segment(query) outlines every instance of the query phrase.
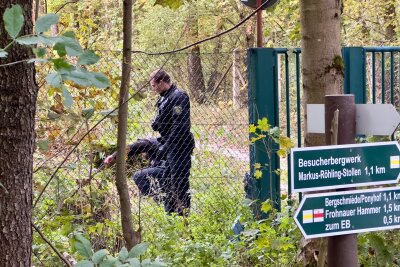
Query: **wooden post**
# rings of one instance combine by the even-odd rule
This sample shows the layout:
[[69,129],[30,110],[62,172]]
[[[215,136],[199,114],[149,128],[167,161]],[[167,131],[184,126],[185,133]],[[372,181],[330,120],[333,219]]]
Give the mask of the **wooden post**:
[[[356,111],[354,95],[329,95],[325,97],[325,137],[327,145],[354,144],[356,135]],[[328,267],[334,267],[344,266],[349,267],[357,267],[357,234],[349,234],[347,235],[343,235],[328,237]]]

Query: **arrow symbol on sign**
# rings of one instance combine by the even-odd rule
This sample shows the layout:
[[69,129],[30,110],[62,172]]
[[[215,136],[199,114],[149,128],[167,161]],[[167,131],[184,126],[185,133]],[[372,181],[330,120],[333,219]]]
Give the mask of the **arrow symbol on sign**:
[[[396,129],[400,122],[400,116],[392,104],[356,104],[356,133],[362,135],[391,135]],[[324,104],[307,104],[307,114],[308,118],[307,123],[307,128],[310,133],[325,133],[325,108]]]

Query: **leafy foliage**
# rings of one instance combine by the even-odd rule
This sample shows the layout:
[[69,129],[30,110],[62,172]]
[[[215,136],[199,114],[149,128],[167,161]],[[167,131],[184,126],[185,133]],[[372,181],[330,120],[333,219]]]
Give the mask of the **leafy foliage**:
[[120,267],[124,266],[141,267],[158,267],[167,266],[167,264],[159,260],[152,261],[149,259],[145,259],[141,261],[140,258],[146,251],[149,245],[148,243],[139,244],[134,247],[128,252],[124,246],[120,251],[117,256],[110,255],[106,249],[102,249],[93,253],[93,250],[91,246],[90,241],[86,239],[83,235],[79,234],[75,234],[73,240],[74,246],[77,251],[84,259],[78,262],[75,266],[78,267],[93,267],[97,266],[102,267]]

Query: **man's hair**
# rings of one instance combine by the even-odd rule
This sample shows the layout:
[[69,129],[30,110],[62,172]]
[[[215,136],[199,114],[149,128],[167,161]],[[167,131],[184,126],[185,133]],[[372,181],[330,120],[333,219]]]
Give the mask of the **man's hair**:
[[162,69],[158,69],[160,70],[155,70],[152,75],[152,79],[154,79],[154,81],[158,83],[162,81],[169,84],[171,82],[171,78],[169,74],[165,71]]

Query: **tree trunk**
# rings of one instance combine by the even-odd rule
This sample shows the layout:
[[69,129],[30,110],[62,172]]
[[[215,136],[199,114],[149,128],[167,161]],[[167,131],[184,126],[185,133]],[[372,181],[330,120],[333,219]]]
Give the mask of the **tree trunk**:
[[127,249],[130,250],[132,247],[140,242],[140,232],[133,231],[132,214],[129,191],[126,179],[126,138],[127,126],[128,106],[127,99],[128,101],[131,69],[132,29],[132,0],[124,0],[123,3],[123,59],[122,66],[122,79],[120,91],[118,119],[118,129],[117,152],[116,182],[117,190],[119,195],[120,203],[121,221],[123,234],[126,244]]
[[[324,103],[324,96],[330,94],[337,94],[343,92],[343,75],[344,67],[341,55],[340,36],[340,26],[341,4],[340,0],[301,0],[300,3],[302,31],[302,51],[301,55],[302,67],[302,74],[304,94],[303,103],[305,109],[307,104],[320,104]],[[306,146],[325,145],[325,140],[323,135],[309,134],[306,128],[305,133],[305,142]],[[308,120],[306,115],[305,120]]]
[[385,38],[388,42],[388,46],[390,43],[395,41],[396,37],[395,26],[396,12],[395,5],[395,1],[391,0],[384,3],[385,7],[385,14],[384,19],[386,27],[385,31],[386,35]]
[[[194,46],[190,51],[188,58],[188,68],[189,88],[191,95],[195,101],[201,104],[206,100],[205,84],[200,53],[200,46]],[[192,42],[198,40],[198,20],[195,3],[191,3],[189,15],[188,27],[189,31],[189,41]]]
[[[342,93],[344,69],[343,62],[341,55],[340,34],[340,20],[342,5],[341,0],[301,0],[300,3],[302,43],[301,48],[302,76],[304,93],[303,98],[303,103],[305,110],[307,104],[323,104],[325,95]],[[324,266],[326,261],[327,244],[326,239],[313,239],[306,246],[315,248],[316,252],[301,256],[306,261],[302,264],[312,266],[316,264],[319,266]],[[321,134],[310,134],[305,127],[305,145],[310,146],[325,145],[325,137]],[[315,262],[315,258],[313,254],[318,255],[318,263]],[[305,116],[305,125],[307,125],[307,113]],[[301,251],[308,251],[305,248]]]
[[[22,63],[0,68],[0,189],[0,262],[2,266],[31,266],[32,230],[31,226],[32,212],[32,185],[33,157],[35,137],[34,133],[35,107],[38,90],[35,80],[35,69],[33,64]],[[32,0],[1,0],[0,5],[0,17],[1,19],[6,8],[14,4],[20,4],[25,12],[25,24],[22,30],[22,34],[31,34],[33,29],[32,18]],[[14,45],[8,50],[8,58],[0,60],[0,65],[33,57],[30,48]],[[0,47],[4,47],[10,41],[5,31],[2,18],[0,22]]]

